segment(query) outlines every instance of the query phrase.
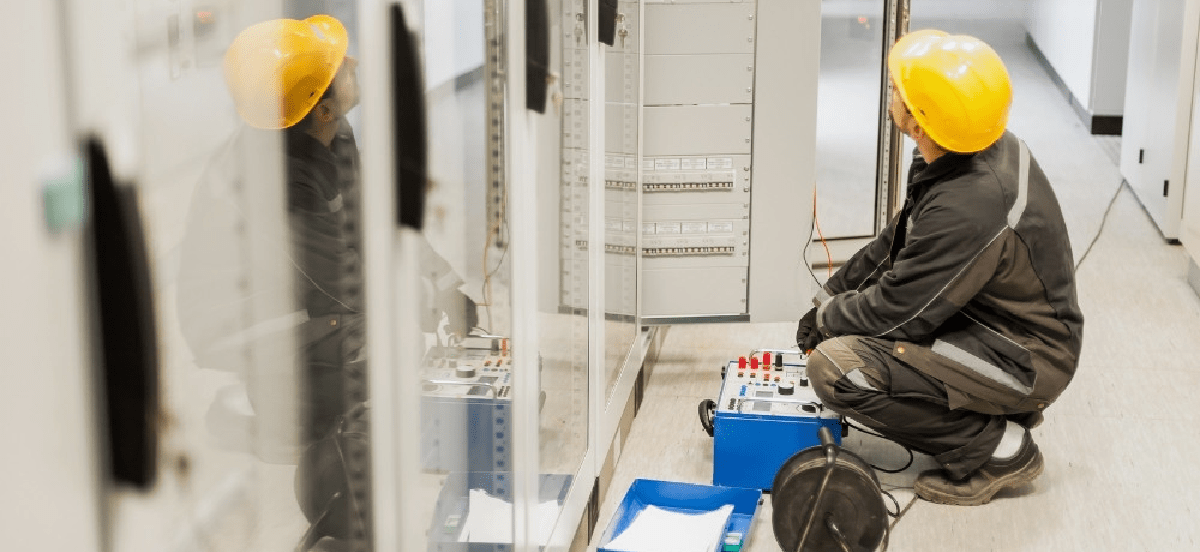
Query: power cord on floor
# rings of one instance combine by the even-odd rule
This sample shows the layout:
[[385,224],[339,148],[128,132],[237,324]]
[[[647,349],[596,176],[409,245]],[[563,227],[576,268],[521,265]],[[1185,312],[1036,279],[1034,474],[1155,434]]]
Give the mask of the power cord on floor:
[[1119,186],[1118,186],[1102,216],[1099,227],[1084,253],[1079,260],[1075,265],[1074,270],[1076,273],[1089,254],[1101,235],[1111,211],[1117,199],[1122,191],[1128,187],[1127,181],[1123,180]]

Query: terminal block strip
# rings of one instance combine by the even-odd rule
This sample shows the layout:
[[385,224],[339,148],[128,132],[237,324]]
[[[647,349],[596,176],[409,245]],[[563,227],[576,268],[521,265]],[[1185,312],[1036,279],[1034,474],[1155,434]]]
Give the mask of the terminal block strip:
[[647,183],[643,185],[643,190],[649,193],[664,192],[699,191],[726,190],[732,190],[734,187],[734,182],[730,181],[721,181],[719,182],[697,182]]

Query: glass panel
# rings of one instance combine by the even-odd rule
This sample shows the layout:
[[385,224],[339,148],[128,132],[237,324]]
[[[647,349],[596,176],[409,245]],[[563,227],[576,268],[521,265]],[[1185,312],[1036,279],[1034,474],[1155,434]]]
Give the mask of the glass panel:
[[637,334],[637,257],[639,173],[638,154],[640,103],[640,1],[620,1],[618,7],[614,43],[605,53],[605,198],[605,365],[606,397],[611,393]]
[[[162,438],[163,481],[155,495],[125,502],[113,523],[117,549],[172,549],[277,550],[305,547],[324,538],[365,544],[364,441],[361,431],[366,394],[360,261],[358,155],[351,126],[357,102],[355,47],[354,1],[290,3],[276,1],[177,3],[144,0],[132,3],[137,47],[131,66],[137,91],[124,97],[136,99],[136,170],[160,313],[166,434]],[[275,65],[277,48],[320,51],[323,61],[295,74]],[[307,89],[317,103],[280,101],[280,89]],[[259,25],[269,20],[331,13],[339,18]],[[287,28],[300,38],[288,43],[282,39]],[[285,82],[272,88],[273,75]]]
[[540,419],[540,473],[575,476],[587,449],[589,333],[586,305],[589,291],[589,265],[587,251],[576,245],[581,233],[586,236],[586,214],[590,204],[587,187],[587,150],[580,147],[588,132],[587,118],[580,118],[580,104],[586,103],[578,92],[587,88],[587,41],[583,35],[576,41],[576,25],[586,26],[586,5],[578,0],[552,0],[545,3],[549,9],[551,86],[545,114],[536,117],[539,224],[544,230],[539,232],[539,315],[541,366],[540,382],[544,399]]
[[411,526],[426,527],[427,550],[466,550],[458,541],[512,545],[512,391],[517,376],[512,372],[509,245],[506,212],[506,170],[505,62],[502,3],[492,0],[456,0],[452,2],[423,2],[422,30],[429,165],[423,251],[420,257],[424,303],[421,324],[426,346],[420,370],[420,475],[414,495],[406,496],[403,511]]
[[[514,320],[511,224],[513,159],[509,98],[516,83],[507,80],[507,3],[491,0],[455,0],[451,2],[425,2],[423,35],[430,164],[425,237],[430,247],[421,261],[431,302],[425,329],[428,347],[422,367],[420,440],[422,472],[417,496],[406,498],[405,515],[427,524],[428,550],[465,550],[459,539],[477,546],[511,545],[514,494],[513,433],[527,428],[514,428],[513,399],[540,403],[541,466],[527,468],[539,476],[538,508],[530,511],[534,542],[546,543],[587,447],[587,311],[562,307],[578,296],[587,301],[587,252],[561,247],[559,224],[587,226],[572,216],[574,209],[587,209],[586,193],[579,203],[568,177],[574,169],[573,140],[560,136],[570,105],[561,92],[547,102],[546,114],[530,118],[536,158],[538,222],[546,227],[531,246],[542,248],[537,268],[541,285],[534,305],[516,305],[526,311],[538,309],[540,374],[520,374],[514,369],[511,342]],[[562,49],[563,5],[547,2],[551,36],[551,69],[578,58]],[[513,391],[522,378],[539,377],[541,397],[522,397]],[[586,119],[577,130],[586,138]]]
[[821,54],[818,91],[817,162],[817,185],[818,223],[825,238],[875,235],[876,174],[879,121],[880,81],[884,1],[823,0],[822,7]]

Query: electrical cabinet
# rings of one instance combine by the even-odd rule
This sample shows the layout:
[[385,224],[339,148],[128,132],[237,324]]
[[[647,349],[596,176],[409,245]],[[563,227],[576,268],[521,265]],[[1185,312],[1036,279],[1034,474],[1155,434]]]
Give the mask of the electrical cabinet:
[[749,0],[738,2],[648,2],[645,7],[644,144],[641,164],[643,285],[643,320],[659,323],[743,320],[763,321],[796,319],[804,309],[811,289],[800,258],[811,221],[811,195],[814,178],[816,99],[820,36],[820,3],[779,0]]
[[1120,170],[1166,239],[1179,239],[1187,166],[1190,121],[1192,113],[1192,93],[1197,43],[1197,28],[1200,23],[1200,1],[1136,0],[1133,4]]

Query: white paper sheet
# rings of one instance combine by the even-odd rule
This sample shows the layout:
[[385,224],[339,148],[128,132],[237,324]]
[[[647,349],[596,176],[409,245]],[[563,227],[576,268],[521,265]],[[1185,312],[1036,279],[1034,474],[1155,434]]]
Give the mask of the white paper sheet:
[[714,511],[697,514],[669,511],[650,505],[639,512],[629,527],[603,547],[624,552],[714,552],[723,537],[733,506],[726,505]]
[[[469,512],[459,538],[459,542],[496,543],[513,543],[512,531],[513,525],[512,504],[502,499],[494,497],[480,489],[471,489],[469,493]],[[559,504],[555,501],[548,501],[538,505],[532,514],[533,536],[537,544],[544,545],[548,543],[560,510]]]

